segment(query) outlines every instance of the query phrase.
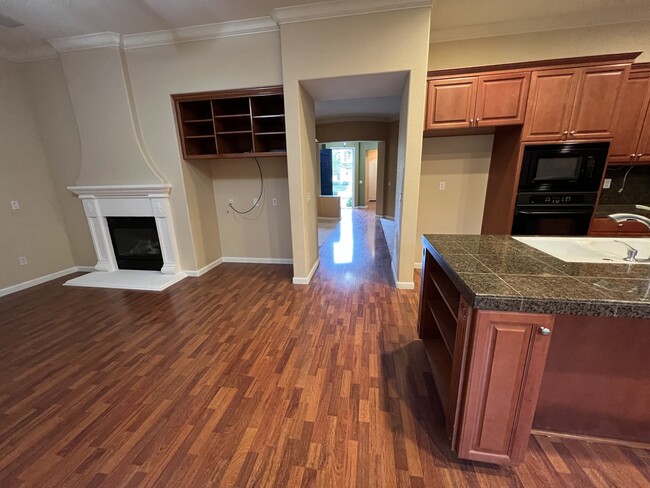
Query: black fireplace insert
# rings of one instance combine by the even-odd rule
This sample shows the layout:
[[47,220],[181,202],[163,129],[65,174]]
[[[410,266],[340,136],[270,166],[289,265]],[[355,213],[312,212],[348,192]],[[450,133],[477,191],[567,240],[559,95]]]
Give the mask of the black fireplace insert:
[[119,269],[146,270],[155,270],[160,271],[163,265],[162,253],[154,217],[106,217],[115,255]]

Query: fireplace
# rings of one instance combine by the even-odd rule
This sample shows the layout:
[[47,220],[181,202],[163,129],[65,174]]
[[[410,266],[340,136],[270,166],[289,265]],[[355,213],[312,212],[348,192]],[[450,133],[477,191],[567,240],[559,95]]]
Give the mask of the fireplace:
[[106,217],[114,253],[116,260],[119,269],[146,270],[160,271],[163,265],[162,254],[154,217]]

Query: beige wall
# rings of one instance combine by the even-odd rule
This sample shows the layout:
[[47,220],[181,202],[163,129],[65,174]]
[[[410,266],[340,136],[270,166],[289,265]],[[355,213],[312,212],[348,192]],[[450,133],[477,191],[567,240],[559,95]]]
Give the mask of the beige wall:
[[[477,136],[439,137],[424,139],[422,158],[417,234],[415,245],[416,263],[421,254],[421,236],[426,233],[453,234],[480,234],[493,139],[493,135],[479,135]],[[445,190],[439,190],[439,183],[445,181]]]
[[81,203],[76,195],[66,188],[76,184],[81,166],[81,150],[79,133],[64,73],[59,58],[54,58],[31,63],[22,64],[23,77],[34,117],[45,153],[62,213],[76,265],[85,266],[94,266],[97,261],[86,217]]
[[[286,158],[258,158],[264,179],[264,190],[261,204],[248,214],[240,215],[228,207],[229,198],[234,200],[233,206],[242,212],[252,207],[254,198],[259,197],[260,187],[259,171],[254,159],[223,160],[211,163],[213,179],[214,198],[218,218],[222,253],[224,257],[241,258],[292,259],[289,205],[289,195]],[[277,199],[277,206],[272,205],[273,198]]]
[[635,23],[600,26],[515,35],[494,37],[435,43],[430,45],[428,66],[430,70],[540,60],[580,56],[640,51],[645,51],[637,58],[637,62],[650,62],[650,22]]
[[[0,289],[72,267],[74,261],[61,211],[35,121],[30,109],[29,99],[20,66],[10,62],[0,60],[0,145],[2,152],[0,159],[0,230]],[[9,204],[11,200],[19,201],[21,209],[13,211]],[[19,266],[18,256],[27,256],[29,265]]]
[[[183,161],[180,151],[171,94],[277,85],[282,84],[279,32],[267,33],[128,50],[126,56],[136,108],[144,142],[152,159],[163,175],[173,186],[171,201],[183,269],[199,269],[222,256],[221,235],[214,197],[212,166],[221,164],[220,160],[199,163]],[[254,194],[257,182],[245,180],[243,190]],[[287,227],[281,230],[289,235],[291,229]]]
[[[402,205],[404,218],[396,222],[407,245],[402,246],[397,260],[398,280],[408,286],[413,283],[413,240],[416,230],[416,223],[422,137],[430,12],[430,8],[415,8],[408,10],[285,24],[281,25],[282,62],[287,122],[288,157],[292,231],[294,238],[293,253],[295,277],[305,278],[317,259],[317,238],[316,225],[304,217],[302,209],[314,208],[313,202],[307,202],[307,193],[315,194],[316,182],[313,176],[317,161],[314,140],[307,127],[314,122],[302,114],[305,109],[313,111],[313,107],[301,92],[300,81],[333,77],[402,71],[410,73],[402,98],[406,105],[401,114],[401,126],[402,165],[405,174]],[[353,64],[340,61],[343,57],[356,60]]]
[[383,216],[394,217],[395,213],[395,195],[396,197],[395,187],[397,175],[397,153],[399,129],[399,120],[389,124],[388,133],[388,138],[384,181],[383,196]]

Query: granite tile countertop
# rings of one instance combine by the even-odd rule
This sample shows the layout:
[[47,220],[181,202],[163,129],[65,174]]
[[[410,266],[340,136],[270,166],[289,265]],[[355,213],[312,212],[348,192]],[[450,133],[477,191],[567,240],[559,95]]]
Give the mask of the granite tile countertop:
[[650,318],[650,265],[638,264],[608,264],[568,263],[535,249],[507,236],[477,235],[424,235],[423,242],[436,258],[451,279],[474,308],[490,310],[637,318]]
[[634,205],[599,205],[595,208],[594,215],[595,218],[607,218],[609,214],[618,213],[630,213],[639,215],[644,216],[650,218],[650,211],[646,210],[637,209]]

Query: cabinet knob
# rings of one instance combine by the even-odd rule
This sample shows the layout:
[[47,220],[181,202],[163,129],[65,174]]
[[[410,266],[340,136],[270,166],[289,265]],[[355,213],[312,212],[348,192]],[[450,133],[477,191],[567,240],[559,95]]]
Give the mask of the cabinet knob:
[[540,327],[539,329],[539,333],[544,336],[547,336],[551,334],[551,330],[549,328],[545,327]]
[[638,158],[640,158],[645,155],[643,154],[637,154],[636,157]]
[[568,130],[565,130],[563,133],[563,135],[567,135],[568,134]]
[[637,155],[636,154],[632,154],[631,157],[633,160]]
[[481,119],[477,117],[476,119],[476,123],[478,126],[478,124],[480,120]]
[[471,126],[474,122],[474,119],[472,118],[470,118],[470,124]]
[[575,130],[574,130],[569,133],[572,135],[576,134],[575,133]]

